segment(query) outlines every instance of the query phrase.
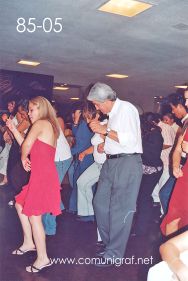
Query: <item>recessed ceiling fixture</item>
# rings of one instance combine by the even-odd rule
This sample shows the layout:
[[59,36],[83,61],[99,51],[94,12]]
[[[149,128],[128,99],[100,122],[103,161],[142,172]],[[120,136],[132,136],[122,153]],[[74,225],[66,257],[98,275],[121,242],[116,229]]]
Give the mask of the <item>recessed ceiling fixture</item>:
[[36,66],[40,65],[40,62],[35,61],[21,60],[17,62],[19,64],[32,66]]
[[187,89],[188,87],[187,85],[178,85],[173,87],[176,87],[174,88]]
[[79,100],[81,98],[76,97],[72,97],[69,99],[74,100]]
[[130,17],[132,17],[152,7],[152,5],[150,4],[139,1],[131,0],[111,0],[109,1],[98,9],[98,10],[106,12],[120,15]]
[[54,86],[53,89],[56,90],[60,90],[65,91],[69,89],[69,87],[59,86]]
[[127,78],[128,76],[129,75],[117,74],[107,74],[106,76],[108,77],[122,79],[123,78]]

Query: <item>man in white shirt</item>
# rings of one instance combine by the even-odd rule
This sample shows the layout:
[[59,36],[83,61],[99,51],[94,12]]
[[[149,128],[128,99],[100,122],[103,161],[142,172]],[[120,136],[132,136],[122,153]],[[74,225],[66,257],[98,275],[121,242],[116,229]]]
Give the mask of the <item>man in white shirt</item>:
[[124,255],[131,228],[134,213],[136,210],[136,202],[142,176],[142,164],[141,157],[142,149],[140,125],[139,115],[137,109],[130,103],[116,98],[116,93],[108,85],[101,83],[96,83],[91,89],[87,99],[93,102],[97,109],[103,113],[109,115],[109,120],[107,125],[102,125],[98,122],[94,121],[90,123],[91,129],[96,133],[106,136],[104,144],[99,145],[98,150],[106,153],[107,159],[103,165],[99,179],[97,191],[94,200],[94,209],[100,234],[103,241],[106,246],[103,254],[102,252],[100,262],[96,263],[97,266],[109,266],[113,264],[116,258],[122,258]]

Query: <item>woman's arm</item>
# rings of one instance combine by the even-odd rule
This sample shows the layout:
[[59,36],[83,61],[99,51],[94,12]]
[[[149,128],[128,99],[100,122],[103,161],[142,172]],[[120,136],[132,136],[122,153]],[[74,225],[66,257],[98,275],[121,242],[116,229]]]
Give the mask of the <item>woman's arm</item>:
[[21,154],[21,158],[23,162],[26,159],[30,153],[32,147],[35,141],[41,133],[43,129],[44,125],[44,122],[42,120],[38,120],[33,124],[31,129],[27,136],[22,145]]
[[168,263],[168,265],[170,268],[176,275],[179,279],[181,281],[188,281],[188,269],[186,265],[180,260],[180,253],[181,253],[186,250],[188,250],[188,242],[187,244],[188,238],[188,231],[185,232],[171,239],[162,245],[161,244],[160,251],[162,259]]
[[6,123],[6,125],[10,131],[11,131],[19,145],[21,146],[22,142],[23,144],[24,138],[20,132],[18,130],[11,119],[8,119]]
[[85,156],[93,153],[94,149],[93,145],[92,147],[91,145],[89,148],[80,153],[78,158],[81,162],[83,160]]
[[18,124],[17,129],[24,137],[24,131],[29,128],[30,124],[30,122],[24,119],[23,119],[19,125]]
[[181,157],[182,151],[182,147],[181,147],[183,139],[183,138],[182,134],[178,139],[177,144],[173,153],[172,159],[173,161],[173,173],[176,178],[182,177],[183,173],[180,167]]
[[65,130],[65,124],[63,118],[59,117],[57,119],[61,129],[63,132],[64,134]]

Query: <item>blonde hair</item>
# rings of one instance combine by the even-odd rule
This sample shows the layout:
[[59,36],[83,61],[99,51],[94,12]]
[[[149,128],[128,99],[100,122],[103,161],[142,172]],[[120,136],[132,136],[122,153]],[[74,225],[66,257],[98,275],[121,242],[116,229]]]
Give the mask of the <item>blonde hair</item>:
[[54,109],[48,100],[42,96],[38,96],[31,99],[30,99],[29,103],[31,103],[37,106],[39,110],[40,118],[38,119],[43,120],[47,120],[51,123],[54,133],[55,137],[58,138],[60,133],[58,120],[57,119],[56,114]]

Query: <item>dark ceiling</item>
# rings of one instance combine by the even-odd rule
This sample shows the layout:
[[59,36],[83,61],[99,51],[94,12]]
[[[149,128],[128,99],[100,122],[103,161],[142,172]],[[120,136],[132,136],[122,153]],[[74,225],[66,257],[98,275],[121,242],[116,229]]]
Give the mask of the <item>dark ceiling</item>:
[[[67,101],[72,96],[78,96],[91,82],[100,81],[108,83],[116,90],[120,97],[141,106],[146,110],[152,110],[154,95],[166,95],[175,91],[174,85],[188,82],[188,0],[161,0],[141,1],[153,4],[152,8],[132,18],[101,12],[96,10],[107,1],[101,0],[34,0],[30,1],[22,0],[0,0],[0,36],[1,40],[0,49],[0,68],[4,69],[53,75],[55,82],[72,84],[81,86],[81,88],[73,88],[68,91],[54,91],[54,97],[60,101]],[[40,27],[33,33],[26,32],[20,33],[16,31],[17,21],[19,17],[24,17],[27,22],[29,18],[36,18],[36,24],[41,25],[43,19],[49,17],[53,21],[57,18],[62,18],[63,28],[60,33],[51,32],[46,34]],[[22,58],[39,60],[42,64],[35,68],[19,65],[15,62]],[[104,76],[109,73],[120,73],[130,75],[125,79],[111,79]]]

